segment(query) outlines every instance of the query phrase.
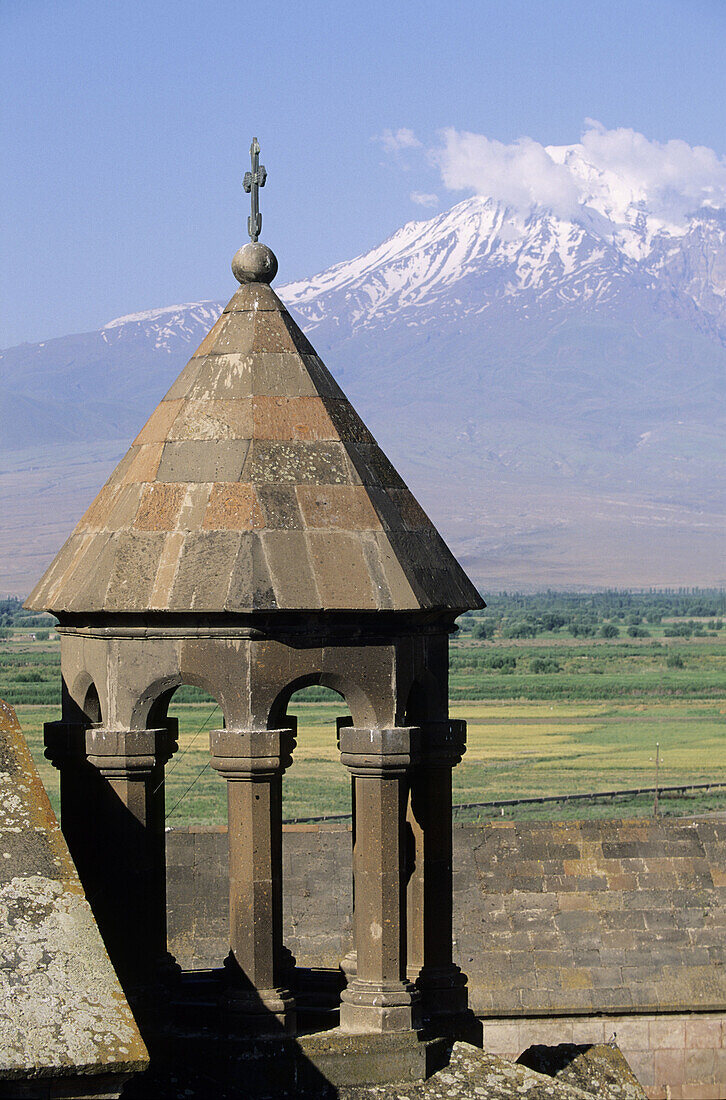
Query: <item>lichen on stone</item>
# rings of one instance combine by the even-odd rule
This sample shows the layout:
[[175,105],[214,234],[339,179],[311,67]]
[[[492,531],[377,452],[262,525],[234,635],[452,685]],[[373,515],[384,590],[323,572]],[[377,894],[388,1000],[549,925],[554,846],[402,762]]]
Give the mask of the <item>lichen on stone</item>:
[[143,1067],[149,1059],[102,940],[66,846],[12,709],[0,701],[0,837],[0,1014],[0,1079],[87,1073]]

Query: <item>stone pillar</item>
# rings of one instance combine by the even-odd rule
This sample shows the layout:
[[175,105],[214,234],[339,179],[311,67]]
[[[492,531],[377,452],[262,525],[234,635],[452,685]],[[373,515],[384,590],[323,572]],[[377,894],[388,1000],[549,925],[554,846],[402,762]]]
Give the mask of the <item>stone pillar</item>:
[[176,731],[172,726],[149,730],[119,731],[94,727],[85,731],[86,762],[102,780],[90,783],[87,794],[92,816],[86,815],[85,850],[94,849],[91,881],[83,882],[113,963],[127,989],[151,988],[169,969],[171,961],[166,949],[166,887],[164,766],[176,748]]
[[101,855],[96,841],[94,820],[98,817],[94,808],[98,801],[96,788],[102,781],[100,775],[87,761],[85,739],[88,721],[63,720],[44,723],[45,756],[60,773],[60,819],[62,830],[86,893],[96,892],[98,876],[97,866]]
[[289,962],[283,951],[282,876],[282,775],[290,763],[295,742],[293,730],[285,729],[254,731],[215,730],[210,733],[212,765],[227,780],[229,848],[230,932],[231,953],[228,962],[230,985],[227,1003],[230,1010],[244,1016],[244,1032],[256,1034],[294,1033],[296,1023],[294,998],[284,984],[289,975]]
[[424,1017],[431,1019],[460,1015],[468,1008],[466,977],[452,960],[452,921],[453,899],[452,864],[452,767],[460,761],[465,750],[466,722],[445,720],[421,724],[421,753],[411,775],[411,790],[408,816],[409,840],[408,923],[408,976],[421,992]]
[[[355,943],[340,961],[339,965],[347,983],[355,976],[357,965]],[[356,825],[355,806],[355,779],[352,775],[350,779],[351,787],[351,813],[352,817],[351,828],[351,862],[355,846],[355,829]],[[340,751],[340,744],[341,730],[353,726],[353,719],[349,716],[338,716],[336,720],[336,732],[337,746]],[[355,909],[355,884],[352,882],[352,913]]]
[[353,861],[355,901],[353,921],[357,971],[341,995],[340,1028],[350,1033],[403,1031],[418,1027],[419,993],[406,977],[406,957],[405,820],[408,791],[407,778],[419,731],[415,728],[359,729],[349,727],[340,729],[341,759],[355,780],[355,843]]

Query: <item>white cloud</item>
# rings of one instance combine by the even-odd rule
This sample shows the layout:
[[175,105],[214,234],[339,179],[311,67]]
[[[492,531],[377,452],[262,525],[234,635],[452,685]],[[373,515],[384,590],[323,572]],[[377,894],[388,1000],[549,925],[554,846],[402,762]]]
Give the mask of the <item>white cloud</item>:
[[718,156],[714,150],[703,146],[692,146],[679,138],[663,142],[651,141],[642,134],[627,128],[608,130],[592,120],[586,120],[586,128],[579,147],[584,160],[602,171],[610,171],[636,195],[640,194],[656,212],[665,217],[681,218],[703,205],[719,208],[726,206],[726,159]]
[[564,217],[573,217],[583,203],[601,209],[606,203],[615,214],[643,200],[654,214],[678,222],[703,205],[726,209],[726,159],[707,147],[693,146],[682,140],[654,141],[627,127],[610,130],[588,119],[580,142],[569,146],[546,146],[528,137],[506,144],[477,134],[449,129],[444,132],[440,146],[430,151],[431,159],[438,165],[444,185],[450,189],[486,195],[522,211],[539,204]]
[[407,128],[400,128],[394,131],[390,129],[385,129],[375,140],[379,141],[387,152],[397,152],[405,149],[418,148],[422,144],[411,129]]
[[505,144],[478,134],[447,129],[443,135],[443,147],[433,151],[433,156],[440,169],[444,185],[451,190],[465,190],[490,197],[521,209],[541,203],[564,217],[574,212],[578,203],[578,191],[569,169],[556,163],[541,144],[527,137],[510,144]]
[[410,199],[415,203],[424,207],[435,207],[439,205],[439,198],[437,194],[420,192],[421,191],[412,191],[410,194]]

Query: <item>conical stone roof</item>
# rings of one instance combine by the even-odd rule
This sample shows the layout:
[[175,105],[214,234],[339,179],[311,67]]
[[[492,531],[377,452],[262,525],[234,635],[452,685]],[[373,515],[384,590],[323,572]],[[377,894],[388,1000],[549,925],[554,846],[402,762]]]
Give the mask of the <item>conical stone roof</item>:
[[276,294],[262,281],[242,285],[132,444],[30,596],[26,606],[56,612],[249,612],[265,610],[464,610],[482,606],[480,596]]

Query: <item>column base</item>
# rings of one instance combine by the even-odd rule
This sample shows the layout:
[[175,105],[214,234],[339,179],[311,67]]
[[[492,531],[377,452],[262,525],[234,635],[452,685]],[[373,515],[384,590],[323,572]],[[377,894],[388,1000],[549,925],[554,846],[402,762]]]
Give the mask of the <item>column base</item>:
[[357,971],[357,951],[352,948],[341,960],[339,964],[340,969],[344,975],[348,984],[356,977]]
[[[423,966],[415,977],[416,988],[420,991],[422,1002],[422,1010],[425,1017],[430,1020],[435,1020],[443,1017],[456,1016],[466,1012],[468,1008],[468,993],[466,976],[457,965],[452,963],[444,966]],[[409,974],[410,979],[414,976]]]
[[280,988],[256,990],[229,988],[224,995],[221,1006],[225,1014],[233,1025],[232,1030],[236,1030],[239,1023],[245,1035],[266,1036],[270,1037],[296,1034],[296,1014],[294,997],[289,990]]
[[156,971],[159,983],[167,989],[177,989],[180,985],[182,973],[182,969],[175,956],[166,951],[157,964]]
[[420,1026],[420,995],[415,986],[407,982],[370,982],[356,977],[352,979],[341,995],[340,1018],[340,1031],[353,1034],[368,1033],[385,1033],[415,1030]]
[[280,977],[285,985],[293,985],[294,972],[297,964],[296,958],[287,946],[283,945],[280,957]]

